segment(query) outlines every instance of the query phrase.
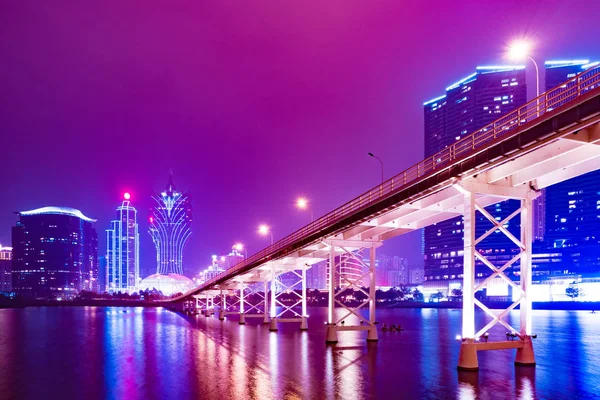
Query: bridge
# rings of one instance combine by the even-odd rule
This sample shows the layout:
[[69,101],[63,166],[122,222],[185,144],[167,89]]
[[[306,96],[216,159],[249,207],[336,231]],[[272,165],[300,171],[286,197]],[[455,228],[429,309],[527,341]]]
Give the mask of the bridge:
[[[248,317],[259,317],[275,332],[278,323],[299,322],[301,329],[308,329],[306,294],[306,271],[315,263],[328,259],[328,310],[326,343],[336,343],[340,331],[367,331],[367,341],[376,341],[375,265],[376,249],[389,239],[458,216],[464,216],[464,243],[462,331],[458,369],[478,369],[477,351],[512,348],[517,348],[515,364],[535,365],[533,345],[530,288],[532,280],[532,202],[543,188],[600,168],[600,66],[588,70],[539,96],[525,105],[467,136],[271,245],[198,287],[180,296],[165,301],[165,306],[177,310],[202,309],[207,316],[218,309],[220,320],[228,313],[238,314],[242,325]],[[508,308],[495,313],[474,297],[475,293],[496,278],[506,281],[519,296]],[[476,246],[495,231],[499,231],[518,247],[518,253],[509,261],[498,268]],[[518,199],[521,207],[502,221],[498,221],[484,208],[507,199]],[[479,341],[495,324],[505,327],[518,340],[493,342]],[[362,291],[366,299],[357,306],[347,306],[340,300],[339,288],[352,288]],[[475,330],[475,306],[492,318],[488,325]],[[477,217],[482,215],[494,225],[481,236],[476,236]],[[521,325],[516,328],[505,322],[504,317],[518,305]],[[281,285],[297,295],[297,301],[292,306],[280,301]],[[475,262],[486,264],[492,274],[480,280],[475,277]],[[521,226],[519,238],[514,236],[504,225],[518,218]],[[519,265],[518,281],[513,281],[505,271]],[[250,304],[244,298],[250,293],[258,293],[260,304]],[[277,280],[283,274],[292,275],[294,282],[283,284]],[[353,274],[339,273],[348,261],[353,265]],[[344,323],[350,315],[361,323],[352,325]],[[368,319],[358,311],[368,308]],[[235,299],[234,304],[226,304],[227,297]],[[334,310],[345,311],[338,319]],[[366,249],[369,253],[368,260],[361,256]],[[368,288],[363,288],[363,281],[369,281]]]

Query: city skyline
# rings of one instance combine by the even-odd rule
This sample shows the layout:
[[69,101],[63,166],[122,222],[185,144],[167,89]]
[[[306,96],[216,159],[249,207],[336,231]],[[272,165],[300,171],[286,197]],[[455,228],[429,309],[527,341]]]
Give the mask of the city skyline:
[[[10,82],[32,82],[22,71],[33,70],[40,84],[25,89],[38,96],[23,97],[19,88],[8,85],[2,97],[6,162],[14,166],[14,180],[2,189],[4,206],[0,211],[0,243],[9,243],[13,211],[55,204],[77,207],[106,225],[113,218],[112,199],[128,190],[135,198],[139,211],[151,208],[150,196],[163,188],[163,172],[173,167],[184,190],[195,194],[196,223],[211,229],[196,230],[185,253],[189,260],[201,260],[237,241],[245,243],[251,255],[267,244],[253,229],[260,221],[271,224],[276,240],[306,224],[307,214],[293,210],[293,202],[300,193],[310,197],[315,218],[380,182],[380,167],[365,154],[372,151],[385,162],[386,179],[422,158],[422,103],[479,65],[506,64],[504,48],[514,37],[532,36],[538,61],[553,59],[600,58],[591,35],[580,36],[578,14],[587,9],[593,15],[594,4],[582,4],[578,11],[554,1],[555,14],[532,17],[536,5],[518,5],[521,12],[511,24],[500,24],[491,31],[484,19],[472,18],[472,23],[451,30],[430,22],[431,10],[414,7],[413,23],[430,26],[419,43],[402,40],[414,34],[414,25],[396,24],[403,7],[390,3],[377,10],[355,4],[347,7],[348,21],[329,10],[322,10],[338,24],[324,18],[312,23],[343,41],[333,49],[324,38],[294,25],[262,26],[257,33],[247,21],[230,27],[240,37],[267,37],[263,45],[275,55],[266,58],[246,48],[249,43],[231,43],[219,60],[225,67],[218,71],[208,67],[196,68],[201,57],[174,57],[165,70],[158,70],[156,61],[170,54],[175,44],[209,53],[220,36],[201,35],[197,45],[188,36],[167,26],[164,19],[150,14],[146,17],[164,30],[162,38],[156,38],[145,24],[138,24],[140,34],[157,53],[136,46],[129,22],[113,27],[123,39],[121,47],[115,47],[108,24],[82,25],[80,18],[44,35],[7,23],[8,36],[24,37],[20,47],[7,46],[7,63],[4,67]],[[512,14],[515,5],[487,5],[476,2],[468,5],[437,4],[436,14],[456,17]],[[95,158],[112,160],[115,142],[137,151],[130,153],[126,170],[111,162],[91,166],[83,149],[89,149],[91,136],[100,138],[93,145]],[[420,258],[420,234],[386,243],[386,248],[416,263]],[[195,33],[198,20],[216,29],[210,15],[219,12],[219,5],[196,11],[178,21],[184,32]],[[140,235],[142,277],[153,273],[155,260],[149,235]],[[22,52],[37,54],[44,47],[59,53],[64,39],[71,50],[64,58],[49,58],[42,68]],[[24,149],[41,160],[54,143],[66,143],[56,149],[52,165],[26,163],[16,156]],[[275,36],[289,30],[306,39],[306,43],[295,42],[289,51],[280,50]],[[58,4],[53,7],[40,6],[48,16],[78,15],[79,6]],[[342,34],[358,15],[376,18],[356,28],[362,40],[350,40]],[[112,17],[130,22],[140,18],[129,8],[113,17],[98,9],[93,18],[108,22]],[[81,30],[90,33],[95,45],[89,53],[77,39]],[[8,111],[28,107],[35,99],[46,112],[21,113]],[[322,77],[319,59],[310,56],[316,47],[321,57],[327,56],[330,66]],[[440,36],[469,49],[457,56],[456,48],[440,46]],[[234,15],[264,15],[268,9],[234,10]],[[173,135],[172,151],[164,152],[157,143]],[[141,232],[148,230],[147,218],[139,218]],[[283,20],[292,17],[294,10],[281,10]],[[329,156],[325,146],[336,146],[338,150]],[[277,167],[282,159],[293,171]],[[528,74],[529,92],[533,93],[532,74]],[[357,165],[348,173],[347,158]],[[77,119],[64,110],[79,110]],[[406,55],[414,55],[415,62],[405,62]],[[382,26],[391,33],[379,37]],[[235,54],[244,55],[241,67]],[[401,132],[413,132],[406,141]],[[240,206],[235,198],[245,194]],[[86,74],[71,73],[80,70],[94,73]],[[375,47],[369,38],[378,37]],[[109,67],[97,70],[105,61]],[[81,104],[95,105],[82,110]],[[53,81],[61,83],[55,91]],[[16,15],[23,11],[14,6]],[[560,34],[553,29],[560,24]]]

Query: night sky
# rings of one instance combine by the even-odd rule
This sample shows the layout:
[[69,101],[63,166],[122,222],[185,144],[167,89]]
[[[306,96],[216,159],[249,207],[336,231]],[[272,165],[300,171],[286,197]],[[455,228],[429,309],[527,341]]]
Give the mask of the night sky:
[[[75,207],[98,221],[99,255],[105,254],[105,232],[124,191],[129,191],[140,214],[142,276],[155,272],[155,250],[146,228],[151,195],[165,188],[172,167],[177,188],[192,192],[194,211],[193,234],[185,251],[184,270],[193,273],[209,264],[211,254],[225,254],[237,240],[246,243],[252,254],[269,242],[255,233],[258,223],[271,224],[276,240],[309,222],[310,214],[294,209],[294,199],[301,194],[309,197],[316,218],[380,182],[380,165],[366,153],[373,152],[384,161],[386,179],[423,159],[423,101],[443,94],[445,86],[473,72],[477,65],[505,63],[504,52],[511,38],[526,36],[536,42],[535,56],[541,65],[545,59],[583,58],[600,59],[600,0],[569,1],[426,1],[208,1],[204,2],[182,1],[22,1],[3,1],[0,5],[0,128],[1,137],[0,244],[10,244],[10,229],[18,219],[14,212],[52,205]],[[421,264],[420,232],[386,243],[380,252],[407,257],[411,265]],[[528,69],[529,90],[534,89],[533,70]]]

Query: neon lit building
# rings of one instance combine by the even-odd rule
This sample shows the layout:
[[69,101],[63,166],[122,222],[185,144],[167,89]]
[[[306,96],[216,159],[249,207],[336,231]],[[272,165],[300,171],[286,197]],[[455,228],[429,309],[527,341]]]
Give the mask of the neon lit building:
[[0,293],[7,294],[12,292],[12,247],[4,247],[0,244]]
[[[445,88],[445,94],[424,103],[424,149],[425,157],[430,157],[455,142],[510,112],[525,104],[527,99],[525,66],[479,66],[475,72]],[[463,256],[463,234],[462,217],[456,217],[424,228],[424,263],[425,287],[435,291],[449,292],[451,284],[462,282]],[[491,235],[481,243],[480,248],[494,264],[501,265],[511,259],[517,249],[504,235]],[[497,220],[502,220],[518,209],[518,201],[508,200],[486,208]],[[484,216],[479,215],[477,221],[477,234],[480,235],[492,225]],[[479,280],[491,274],[491,269],[482,265],[477,265],[476,275]],[[518,221],[512,220],[505,227],[512,233],[518,235],[520,227]]]
[[89,218],[76,209],[64,207],[44,207],[35,210],[19,212],[19,220],[12,230],[13,257],[12,264],[12,290],[18,295],[31,298],[48,297],[54,296],[63,299],[72,298],[82,290],[98,291],[98,241],[96,231],[93,226],[94,219]]
[[149,221],[150,225],[149,232],[156,247],[157,255],[157,274],[176,274],[183,275],[183,253],[184,247],[191,234],[191,230],[190,226],[192,221],[191,202],[189,196],[176,190],[171,173],[166,190],[151,198],[157,203],[150,211]]
[[106,230],[107,238],[106,267],[106,291],[111,293],[118,292],[132,292],[136,291],[140,281],[139,260],[139,236],[137,218],[137,212],[130,202],[130,194],[125,192],[123,202],[117,209],[117,219],[111,222],[111,228]]

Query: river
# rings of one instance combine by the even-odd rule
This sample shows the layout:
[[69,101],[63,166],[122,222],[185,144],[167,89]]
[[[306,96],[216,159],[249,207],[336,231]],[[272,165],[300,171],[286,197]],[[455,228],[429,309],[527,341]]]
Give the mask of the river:
[[[20,309],[0,309],[0,399],[269,399],[379,398],[384,399],[521,399],[600,398],[600,314],[587,311],[533,311],[533,326],[538,338],[534,340],[537,364],[535,368],[514,366],[514,350],[479,352],[480,372],[459,373],[456,368],[459,346],[455,338],[460,332],[461,311],[449,309],[379,309],[378,321],[403,325],[403,332],[379,332],[379,342],[366,344],[364,332],[339,332],[339,344],[330,347],[325,344],[325,308],[309,309],[309,332],[300,332],[296,323],[280,324],[279,332],[271,332],[256,319],[248,319],[248,324],[241,326],[234,317],[222,322],[215,317],[185,316],[159,308],[39,307]],[[476,313],[476,327],[484,326],[487,320],[483,313]],[[504,328],[491,331],[491,340],[504,338]],[[518,311],[508,315],[508,321],[518,327]]]

